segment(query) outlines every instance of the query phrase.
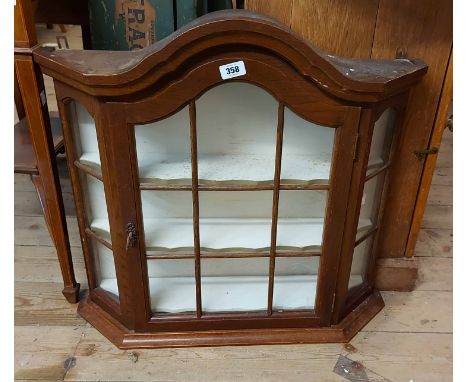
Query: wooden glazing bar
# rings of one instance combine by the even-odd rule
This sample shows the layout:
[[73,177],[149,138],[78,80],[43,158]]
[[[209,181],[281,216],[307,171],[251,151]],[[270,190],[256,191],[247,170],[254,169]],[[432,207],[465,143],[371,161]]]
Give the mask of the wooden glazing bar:
[[202,313],[201,288],[200,250],[199,219],[199,208],[198,185],[198,173],[197,150],[196,114],[196,108],[195,101],[191,101],[189,106],[190,122],[191,159],[192,171],[192,193],[193,215],[194,243],[195,269],[196,295],[196,312],[197,318],[200,318]]
[[[237,253],[221,252],[210,252],[206,253],[200,252],[200,258],[207,259],[214,258],[212,259],[221,258],[263,258],[270,257],[270,252],[241,252]],[[177,259],[194,259],[196,255],[188,253],[179,253],[175,254],[151,255],[145,256],[149,260]],[[322,254],[318,251],[306,251],[304,252],[280,252],[275,254],[275,257],[317,257]]]
[[90,166],[80,162],[81,161],[75,160],[74,163],[75,167],[76,167],[87,174],[101,181],[102,182],[103,181],[102,174],[98,172]]
[[274,181],[273,200],[272,215],[271,236],[270,255],[269,272],[268,295],[267,315],[271,315],[273,308],[273,294],[274,284],[275,262],[276,248],[277,230],[278,216],[279,196],[281,176],[281,167],[282,151],[283,139],[284,117],[284,104],[280,102],[278,106],[278,113],[277,136],[276,143],[275,174]]
[[89,228],[85,228],[85,233],[90,237],[94,239],[112,251],[112,245],[107,241],[99,236],[96,232]]
[[[281,318],[317,318],[316,314],[314,310],[303,310],[291,311],[273,312],[272,315],[268,315],[264,310],[260,311],[234,312],[210,312],[203,315],[202,320],[224,319],[262,319],[266,318],[270,319]],[[186,320],[190,321],[194,320],[193,312],[187,311],[189,312],[175,313],[153,313],[150,320],[154,322],[168,320]]]
[[278,250],[275,254],[275,257],[317,257],[321,256],[321,252],[319,251],[308,251],[300,252],[302,251],[292,252],[278,252]]
[[146,255],[146,259],[149,260],[171,260],[190,259],[195,259],[195,255],[193,254],[165,254],[163,255]]
[[[233,184],[231,185],[199,185],[198,188],[199,191],[274,191],[274,185],[237,185]],[[193,186],[187,185],[163,185],[146,183],[142,183],[140,186],[140,190],[172,191],[191,191]],[[294,184],[283,184],[279,186],[279,190],[328,190],[328,184],[312,184],[308,185]]]
[[328,190],[330,185],[326,184],[312,184],[308,185],[292,184],[281,184],[279,187],[280,190]]
[[374,234],[374,233],[378,231],[378,227],[374,227],[372,228],[358,239],[355,243],[355,247],[356,247],[366,240],[368,238]]
[[240,185],[233,184],[231,185],[200,185],[199,188],[200,191],[256,191],[273,190],[273,186],[268,184],[260,185]]
[[191,191],[193,186],[189,185],[179,185],[181,186],[175,185],[159,185],[146,183],[142,183],[139,188],[141,189],[139,190],[144,190],[165,191]]
[[371,173],[367,175],[366,174],[365,182],[366,182],[371,179],[380,174],[386,170],[391,166],[391,164],[390,162],[381,167]]

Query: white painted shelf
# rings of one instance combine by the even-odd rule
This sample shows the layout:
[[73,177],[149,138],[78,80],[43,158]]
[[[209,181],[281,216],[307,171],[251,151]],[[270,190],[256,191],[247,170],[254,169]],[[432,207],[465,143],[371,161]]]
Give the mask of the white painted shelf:
[[[218,218],[200,218],[200,242],[202,249],[207,251],[212,250],[239,249],[254,251],[265,250],[270,247],[271,231],[271,219],[233,218],[228,219]],[[182,218],[171,218],[167,219],[144,219],[146,245],[149,250],[162,251],[193,250],[193,226],[192,219]],[[323,219],[281,219],[278,224],[278,230],[277,245],[278,249],[295,250],[317,249],[321,246],[323,227]]]
[[[260,182],[273,181],[275,164],[274,157],[263,155],[212,155],[198,155],[198,170],[199,182],[204,184],[213,182],[243,181],[256,183]],[[190,158],[172,157],[169,161],[166,154],[165,160],[159,160],[155,154],[139,157],[139,174],[141,183],[153,183],[173,181],[191,184],[191,165]],[[330,163],[325,160],[321,161],[315,157],[303,155],[288,156],[287,160],[283,160],[282,171],[282,178],[287,183],[296,181],[300,183],[309,182],[328,181],[330,170]]]
[[[227,219],[217,218],[200,219],[200,239],[202,250],[206,251],[233,250],[259,251],[266,250],[270,247],[271,231],[271,219],[233,218]],[[145,219],[144,223],[146,247],[149,254],[151,251],[164,252],[193,251],[193,223],[191,218],[167,218],[165,219]],[[314,219],[296,218],[298,219],[280,219],[278,223],[277,240],[277,250],[302,251],[320,249],[322,240],[323,226],[323,220],[318,218]],[[91,229],[95,230],[99,236],[110,242],[109,222],[105,219],[94,219],[91,225]],[[359,222],[358,238],[372,228],[371,221],[367,219]]]
[[[198,157],[198,166],[199,184],[204,185],[229,184],[247,184],[251,185],[269,183],[273,184],[274,172],[274,159],[259,155],[203,155]],[[191,165],[190,158],[173,157],[168,160],[167,155],[159,160],[156,153],[139,158],[139,173],[140,183],[163,186],[172,185],[191,185]],[[281,183],[303,185],[322,183],[329,183],[330,162],[320,161],[315,158],[302,155],[296,155],[282,161]],[[80,157],[79,162],[90,167],[101,175],[99,153],[85,153]],[[369,163],[366,175],[370,175],[386,164],[383,160],[377,159]]]
[[100,218],[95,218],[91,223],[90,229],[96,233],[99,237],[103,239],[109,243],[111,243],[110,228],[108,219]]
[[[209,184],[239,182],[247,182],[251,184],[260,184],[266,182],[273,182],[275,161],[271,157],[259,155],[198,155],[198,172],[200,184]],[[159,158],[156,153],[149,153],[138,158],[140,183],[159,185],[168,185],[191,184],[191,162],[189,157],[176,156]],[[289,156],[284,158],[282,164],[282,184],[301,184],[327,183],[330,171],[330,162],[319,160],[315,157],[303,155]],[[99,154],[87,152],[80,156],[79,162],[91,167],[96,170],[100,170]]]

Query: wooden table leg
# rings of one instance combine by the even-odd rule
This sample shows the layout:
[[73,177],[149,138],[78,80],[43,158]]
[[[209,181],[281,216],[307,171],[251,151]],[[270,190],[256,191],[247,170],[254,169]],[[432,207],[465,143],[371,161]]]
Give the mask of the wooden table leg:
[[38,192],[42,189],[42,195],[41,202],[43,206],[45,218],[50,230],[56,249],[64,283],[63,294],[70,303],[77,303],[80,286],[75,279],[64,210],[63,202],[55,159],[55,153],[53,144],[42,76],[38,68],[34,63],[30,55],[15,54],[15,71],[22,97],[24,108],[30,131],[33,145],[37,160],[37,165],[40,179],[35,179],[35,184],[40,186]]

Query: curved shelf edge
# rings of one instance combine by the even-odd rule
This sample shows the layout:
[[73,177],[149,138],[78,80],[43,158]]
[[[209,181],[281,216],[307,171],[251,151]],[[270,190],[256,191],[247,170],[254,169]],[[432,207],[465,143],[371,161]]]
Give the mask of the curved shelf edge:
[[[224,180],[199,179],[198,191],[251,191],[274,190],[273,180],[258,180],[260,181],[233,179]],[[192,191],[191,178],[183,178],[165,179],[153,177],[140,177],[140,190],[171,191]],[[329,190],[329,179],[313,179],[309,180],[281,178],[280,190]],[[74,165],[83,172],[103,182],[101,167],[100,163],[88,159],[75,160]]]
[[86,174],[91,176],[97,179],[102,182],[103,180],[100,164],[86,161],[83,161],[75,160],[74,163],[75,166]]
[[89,228],[85,228],[85,232],[89,237],[94,239],[99,243],[103,245],[112,251],[113,250],[112,245],[109,241],[104,238],[105,237],[110,237],[110,233],[104,231],[99,229],[93,228],[95,229]]

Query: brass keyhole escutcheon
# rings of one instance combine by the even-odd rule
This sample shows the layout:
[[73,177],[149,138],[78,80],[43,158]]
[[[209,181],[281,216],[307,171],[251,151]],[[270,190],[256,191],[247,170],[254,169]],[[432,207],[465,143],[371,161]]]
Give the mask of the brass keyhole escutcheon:
[[127,237],[126,246],[126,250],[127,250],[131,247],[135,247],[135,246],[137,239],[137,234],[136,227],[134,223],[128,223],[126,226]]

